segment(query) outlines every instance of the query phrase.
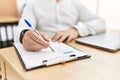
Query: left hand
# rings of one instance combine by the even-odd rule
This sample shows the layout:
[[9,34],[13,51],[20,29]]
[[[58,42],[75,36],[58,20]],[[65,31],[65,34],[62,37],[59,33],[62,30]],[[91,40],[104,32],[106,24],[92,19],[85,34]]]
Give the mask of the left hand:
[[79,37],[79,33],[78,33],[77,29],[73,28],[70,29],[58,32],[53,36],[52,41],[65,42],[69,43],[70,42],[78,37]]

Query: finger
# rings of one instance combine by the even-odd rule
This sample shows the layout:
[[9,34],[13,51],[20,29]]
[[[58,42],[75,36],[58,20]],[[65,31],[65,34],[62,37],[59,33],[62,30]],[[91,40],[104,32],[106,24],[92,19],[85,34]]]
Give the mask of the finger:
[[43,33],[41,31],[40,33],[44,40],[46,40],[48,42],[51,40]]
[[36,44],[32,44],[30,45],[32,46],[25,50],[33,51],[37,51],[43,49],[44,49],[44,47],[38,44],[34,45]]
[[39,44],[45,47],[46,49],[49,45],[48,41],[44,40],[44,39],[41,35],[40,37],[33,32],[30,33],[30,38]]
[[61,42],[65,41],[69,36],[69,34],[68,33],[64,34],[64,35],[60,37],[58,41]]
[[35,51],[45,48],[43,46],[37,43],[33,40],[28,37],[26,42],[26,39],[23,40],[23,46],[24,46],[26,50],[31,51]]
[[53,36],[52,41],[58,41],[59,39],[63,34],[63,32],[58,32],[60,33],[57,33]]
[[35,42],[33,43],[31,43],[32,48],[35,52],[36,51],[46,48],[45,47]]
[[69,36],[66,41],[68,43],[72,41],[73,40],[73,36],[69,35]]

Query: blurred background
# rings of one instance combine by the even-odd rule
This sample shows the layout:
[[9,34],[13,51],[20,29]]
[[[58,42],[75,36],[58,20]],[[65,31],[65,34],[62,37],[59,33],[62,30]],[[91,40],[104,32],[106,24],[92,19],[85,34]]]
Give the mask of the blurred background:
[[88,8],[94,13],[100,16],[105,20],[107,24],[107,28],[112,29],[110,28],[115,29],[120,29],[120,0],[79,0],[80,2],[81,3],[87,6],[87,8]]

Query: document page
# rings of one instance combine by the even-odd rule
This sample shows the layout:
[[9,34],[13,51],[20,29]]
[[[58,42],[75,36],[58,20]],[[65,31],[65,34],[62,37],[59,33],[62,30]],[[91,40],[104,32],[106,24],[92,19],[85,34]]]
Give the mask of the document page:
[[76,55],[81,56],[87,55],[87,54],[80,51],[67,45],[63,43],[55,42],[50,42],[50,46],[54,49],[54,53],[48,46],[48,48],[37,51],[26,51],[21,43],[15,42],[14,45],[18,51],[20,53],[18,53],[20,56],[27,70],[28,69],[33,69],[31,68],[42,66],[44,64],[43,61],[48,60],[53,60],[54,61],[58,59],[62,59],[61,56],[66,56],[67,55],[68,56],[71,51],[73,54],[73,51]]

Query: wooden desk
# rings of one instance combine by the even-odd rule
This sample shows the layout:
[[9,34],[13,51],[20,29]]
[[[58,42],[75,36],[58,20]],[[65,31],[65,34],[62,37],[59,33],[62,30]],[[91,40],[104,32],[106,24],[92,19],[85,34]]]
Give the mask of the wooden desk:
[[4,62],[5,62],[7,74],[7,79],[10,80],[120,80],[120,51],[115,53],[112,53],[108,52],[93,48],[91,48],[87,46],[81,45],[74,42],[73,42],[69,44],[83,51],[91,54],[92,56],[91,58],[77,61],[67,63],[53,66],[44,68],[41,68],[25,72],[16,54],[14,47],[11,47],[3,49],[0,50],[0,54],[2,74],[2,80],[4,80],[4,65],[3,67]]

